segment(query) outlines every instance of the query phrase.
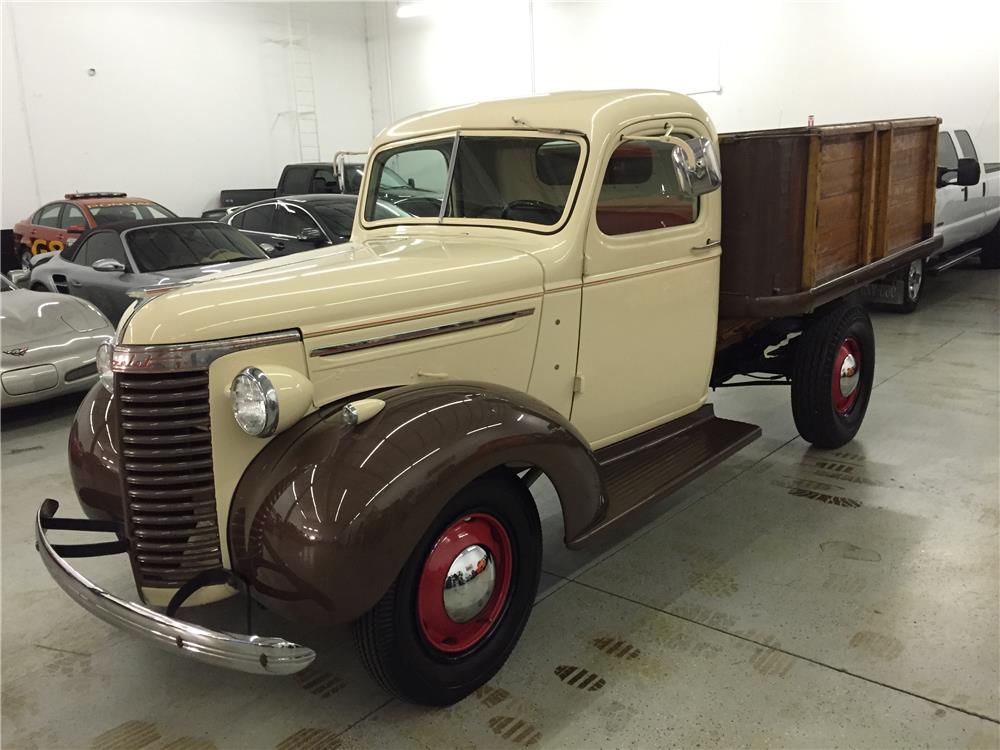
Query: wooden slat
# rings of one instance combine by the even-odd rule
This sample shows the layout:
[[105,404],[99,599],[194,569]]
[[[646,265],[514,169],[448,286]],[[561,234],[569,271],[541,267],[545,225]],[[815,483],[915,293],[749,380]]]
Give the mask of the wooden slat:
[[872,261],[873,250],[875,237],[875,205],[877,194],[877,130],[874,126],[872,131],[865,135],[864,162],[862,172],[862,198],[861,217],[860,260],[862,265],[866,265]]
[[802,289],[809,289],[815,286],[817,261],[816,254],[816,246],[818,215],[817,206],[821,170],[820,165],[820,149],[821,143],[819,134],[809,135],[810,141],[806,185],[806,198],[804,216],[804,224],[802,258]]
[[939,123],[935,122],[927,128],[928,138],[926,146],[926,171],[924,187],[924,197],[921,239],[927,239],[933,235],[935,218],[936,185],[937,181],[937,149],[939,129]]
[[876,201],[874,228],[874,238],[871,253],[872,261],[885,257],[888,221],[888,200],[891,178],[891,153],[893,141],[893,131],[891,127],[878,133],[876,151]]

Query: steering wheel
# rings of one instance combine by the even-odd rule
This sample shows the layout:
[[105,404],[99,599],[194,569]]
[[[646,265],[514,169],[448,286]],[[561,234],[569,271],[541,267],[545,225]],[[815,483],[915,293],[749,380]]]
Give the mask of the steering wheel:
[[516,199],[505,204],[501,212],[500,218],[505,219],[509,218],[509,214],[512,210],[523,209],[540,212],[551,212],[556,219],[550,223],[555,223],[562,212],[560,208],[552,204],[537,200],[523,199]]

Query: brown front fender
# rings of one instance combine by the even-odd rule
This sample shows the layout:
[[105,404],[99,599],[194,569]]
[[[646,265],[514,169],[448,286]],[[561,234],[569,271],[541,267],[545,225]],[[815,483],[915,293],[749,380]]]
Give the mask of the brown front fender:
[[599,520],[606,509],[595,458],[580,435],[561,415],[527,395],[504,388],[479,384],[448,383],[405,387],[378,394],[387,405],[376,417],[353,428],[344,423],[339,405],[316,412],[270,442],[249,467],[236,489],[228,522],[233,569],[246,578],[261,601],[283,616],[335,622],[352,620],[371,608],[390,586],[410,554],[448,500],[473,479],[498,467],[537,467],[551,479],[562,501],[566,538],[573,538]]
[[95,519],[108,519],[122,521],[124,516],[118,461],[118,451],[120,447],[117,420],[114,416],[117,405],[113,396],[99,383],[95,383],[85,397],[78,408],[70,430],[68,445],[70,474],[81,506],[88,517]]

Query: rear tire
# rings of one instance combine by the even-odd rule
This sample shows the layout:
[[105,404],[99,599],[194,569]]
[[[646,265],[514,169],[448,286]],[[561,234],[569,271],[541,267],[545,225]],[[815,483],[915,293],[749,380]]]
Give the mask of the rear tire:
[[819,448],[838,448],[852,440],[860,428],[868,406],[872,388],[875,360],[874,334],[869,316],[862,306],[842,303],[818,317],[799,338],[792,370],[791,396],[793,415],[796,427],[803,438]]
[[903,282],[903,291],[902,302],[898,309],[901,313],[911,313],[916,309],[921,296],[925,279],[925,264],[923,259],[918,259],[913,261],[905,268],[898,272],[897,278]]
[[[537,590],[541,567],[541,529],[532,497],[520,481],[499,472],[473,481],[449,501],[411,555],[394,583],[376,605],[353,625],[360,655],[371,677],[386,690],[412,703],[445,707],[460,700],[491,679],[507,660],[527,621]],[[472,549],[490,552],[473,566],[467,565],[465,555]]]

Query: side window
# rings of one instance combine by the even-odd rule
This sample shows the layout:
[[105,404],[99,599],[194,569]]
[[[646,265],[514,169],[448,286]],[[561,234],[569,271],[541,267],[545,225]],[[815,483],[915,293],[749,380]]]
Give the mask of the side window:
[[275,207],[273,203],[241,211],[232,221],[232,225],[244,230],[267,233],[273,233],[274,211]]
[[962,153],[963,157],[978,160],[978,156],[972,140],[967,130],[956,130],[955,135]]
[[81,210],[76,206],[71,204],[67,204],[59,225],[64,229],[76,225],[86,227],[87,223]]
[[299,209],[291,206],[279,203],[275,208],[274,227],[274,233],[294,237],[299,235],[305,228],[318,228],[316,224],[306,213]]
[[82,265],[92,265],[95,261],[103,259],[114,259],[128,266],[124,250],[117,232],[111,231],[106,231],[91,235],[83,247],[74,256],[73,261]]
[[57,228],[60,226],[59,219],[63,204],[57,203],[45,207],[39,212],[36,224],[42,226]]
[[653,141],[625,141],[615,149],[609,161],[600,192],[597,208],[597,225],[605,235],[620,235],[686,225],[694,222],[697,217],[697,198],[682,195],[677,183],[673,165],[674,145]]
[[948,169],[957,169],[958,163],[958,158],[954,143],[949,132],[940,132],[938,138],[938,165]]

